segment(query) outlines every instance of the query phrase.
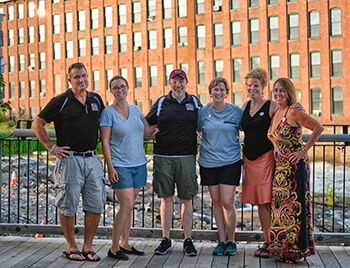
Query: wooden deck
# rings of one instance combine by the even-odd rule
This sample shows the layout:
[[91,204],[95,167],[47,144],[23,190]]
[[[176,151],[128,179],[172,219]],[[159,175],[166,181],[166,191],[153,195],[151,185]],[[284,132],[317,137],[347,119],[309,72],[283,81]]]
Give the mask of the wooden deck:
[[[0,236],[0,267],[58,267],[152,267],[156,268],[163,267],[226,267],[315,267],[329,267],[333,268],[340,267],[350,267],[350,247],[340,246],[329,246],[321,245],[317,246],[317,255],[307,258],[306,262],[302,261],[294,265],[276,262],[272,259],[260,259],[253,256],[253,252],[257,247],[257,243],[248,243],[240,242],[238,245],[238,253],[234,256],[214,256],[210,254],[216,245],[214,242],[208,242],[194,241],[199,254],[195,257],[184,256],[182,241],[178,240],[173,240],[173,247],[171,252],[166,255],[154,255],[153,251],[159,245],[159,240],[151,239],[132,239],[131,244],[147,253],[143,256],[137,256],[129,255],[129,261],[119,261],[106,257],[107,252],[111,245],[111,240],[104,240],[100,239],[94,241],[94,248],[101,257],[101,262],[83,262],[69,261],[62,256],[62,252],[66,249],[65,238],[38,238],[14,236]],[[80,248],[82,240],[78,240]]]

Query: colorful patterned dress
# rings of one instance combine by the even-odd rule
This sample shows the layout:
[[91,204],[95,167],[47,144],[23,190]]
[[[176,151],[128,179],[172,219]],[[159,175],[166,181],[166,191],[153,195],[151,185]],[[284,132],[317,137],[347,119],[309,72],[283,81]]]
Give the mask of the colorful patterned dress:
[[292,126],[288,124],[285,115],[273,133],[270,125],[268,136],[274,145],[274,153],[276,165],[272,185],[271,222],[271,230],[270,234],[271,240],[271,244],[270,253],[273,258],[296,261],[303,257],[306,257],[315,254],[315,242],[313,234],[313,230],[311,210],[311,199],[309,183],[310,173],[308,161],[308,157],[303,158],[296,164],[292,164],[288,159],[289,155],[293,152],[300,150],[302,146],[301,136],[302,136],[301,126]]

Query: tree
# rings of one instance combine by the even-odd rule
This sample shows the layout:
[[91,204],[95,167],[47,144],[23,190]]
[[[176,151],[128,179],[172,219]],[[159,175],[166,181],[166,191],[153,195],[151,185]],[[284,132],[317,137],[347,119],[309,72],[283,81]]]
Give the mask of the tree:
[[[10,101],[5,102],[4,99],[4,95],[2,90],[0,90],[0,110],[3,114],[4,113],[7,111],[11,110]],[[0,88],[4,88],[5,85],[5,81],[3,80],[3,76],[1,72],[0,74]]]

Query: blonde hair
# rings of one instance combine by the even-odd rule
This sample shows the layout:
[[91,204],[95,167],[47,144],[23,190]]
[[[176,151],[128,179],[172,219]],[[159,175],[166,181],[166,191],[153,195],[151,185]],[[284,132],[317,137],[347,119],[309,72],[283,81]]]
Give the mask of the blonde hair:
[[267,84],[269,80],[268,76],[268,72],[265,69],[261,68],[256,68],[252,70],[251,70],[246,74],[245,79],[246,81],[249,78],[258,79],[260,82],[263,89]]
[[228,95],[229,91],[229,86],[228,82],[225,78],[219,77],[215,77],[210,83],[208,87],[209,91],[210,95],[211,94],[211,90],[215,87],[221,82],[225,84],[226,92]]
[[296,103],[296,93],[294,85],[290,79],[286,78],[279,78],[274,82],[273,87],[273,91],[275,88],[275,86],[278,82],[286,92],[288,96],[287,102],[288,106],[290,106],[295,103]]

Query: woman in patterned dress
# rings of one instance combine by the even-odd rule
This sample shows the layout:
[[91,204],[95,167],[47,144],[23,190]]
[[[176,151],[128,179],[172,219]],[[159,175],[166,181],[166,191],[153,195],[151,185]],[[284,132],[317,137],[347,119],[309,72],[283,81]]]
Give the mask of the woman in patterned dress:
[[[321,124],[303,111],[299,109],[295,109],[289,106],[296,102],[296,95],[293,83],[288,78],[280,78],[274,83],[273,90],[273,95],[278,105],[278,109],[273,118],[267,135],[274,145],[274,155],[276,164],[272,186],[272,201],[271,208],[272,212],[270,237],[271,241],[270,252],[271,256],[281,261],[288,263],[296,263],[303,257],[307,257],[315,254],[315,243],[313,235],[313,231],[311,209],[311,199],[309,183],[310,173],[307,152],[314,144],[324,129]],[[307,143],[303,144],[301,139],[302,135],[302,126],[313,131]]]

